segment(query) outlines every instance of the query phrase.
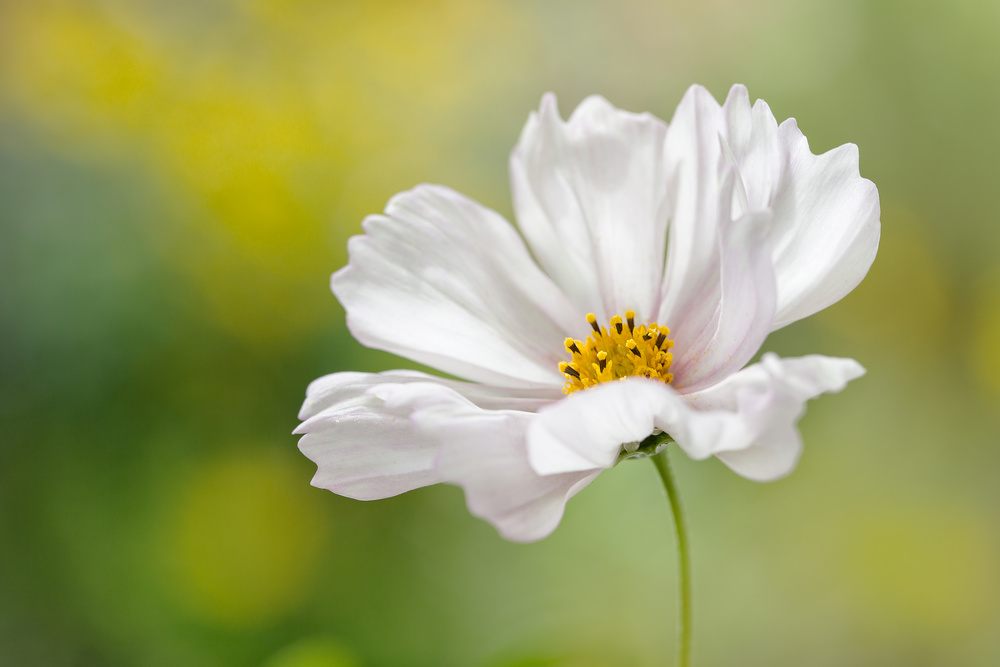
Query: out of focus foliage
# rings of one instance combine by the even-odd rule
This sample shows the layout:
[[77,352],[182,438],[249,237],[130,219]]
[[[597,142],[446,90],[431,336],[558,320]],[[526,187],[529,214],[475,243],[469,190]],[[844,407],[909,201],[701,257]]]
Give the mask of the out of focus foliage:
[[1000,229],[995,198],[1000,142],[1000,4],[987,0],[915,4],[899,0],[650,2],[210,0],[4,0],[0,13],[0,665],[262,665],[269,667],[466,666],[656,666],[673,645],[675,583],[668,514],[651,465],[625,463],[574,500],[555,535],[533,546],[510,545],[465,511],[460,491],[444,486],[366,505],[308,487],[313,470],[290,434],[306,383],[323,372],[396,368],[401,362],[353,343],[327,285],[328,274],[346,261],[345,240],[394,193],[423,181],[447,183],[510,216],[505,157],[542,92],[554,89],[566,114],[588,93],[602,93],[619,106],[668,118],[687,85],[704,82],[720,99],[735,81],[769,102],[779,119],[795,115],[818,153],[850,140],[860,145],[862,173],[879,185],[883,203],[882,248],[870,276],[852,296],[820,316],[774,334],[767,347],[785,354],[816,352],[857,357],[870,372],[845,393],[813,404],[803,424],[807,452],[793,477],[767,486],[743,481],[714,462],[677,465],[694,532],[697,663],[704,665],[995,665],[1000,659],[1000,447]]

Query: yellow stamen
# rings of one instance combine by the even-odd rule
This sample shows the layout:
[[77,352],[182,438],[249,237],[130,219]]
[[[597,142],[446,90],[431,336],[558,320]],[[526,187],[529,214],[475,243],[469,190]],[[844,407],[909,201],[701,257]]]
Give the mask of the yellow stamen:
[[598,325],[596,316],[591,312],[586,318],[594,332],[584,341],[567,338],[563,344],[572,357],[572,362],[561,362],[558,367],[568,381],[564,389],[565,395],[580,389],[585,389],[601,383],[633,376],[649,377],[667,383],[672,382],[673,376],[669,371],[673,358],[669,350],[673,345],[673,341],[667,338],[670,330],[655,323],[635,326],[635,312],[627,310],[624,319],[618,314],[611,318],[607,329]]

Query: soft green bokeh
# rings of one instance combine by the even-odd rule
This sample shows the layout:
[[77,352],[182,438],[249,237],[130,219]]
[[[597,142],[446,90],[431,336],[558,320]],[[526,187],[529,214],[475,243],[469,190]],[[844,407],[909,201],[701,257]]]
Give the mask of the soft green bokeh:
[[210,0],[201,2],[5,0],[0,12],[0,665],[264,665],[268,667],[647,667],[673,654],[676,605],[675,558],[667,508],[652,465],[624,463],[574,499],[554,536],[530,546],[510,544],[466,511],[460,490],[440,486],[372,504],[350,501],[308,486],[313,469],[289,435],[307,382],[334,370],[380,370],[406,363],[361,347],[348,336],[327,276],[346,261],[345,241],[396,192],[428,180],[449,185],[510,216],[505,160],[528,113],[547,89],[557,92],[564,115],[589,93],[602,93],[620,107],[668,118],[689,83],[704,83],[721,99],[734,81],[768,101],[779,120],[794,114],[816,153],[852,140],[860,146],[862,174],[879,185],[883,206],[882,248],[868,279],[840,305],[773,335],[765,347],[789,355],[817,352],[858,358],[870,373],[843,393],[814,402],[802,423],[807,448],[798,470],[784,481],[760,486],[737,477],[718,463],[675,460],[694,539],[696,665],[995,666],[1000,652],[1000,227],[994,202],[1000,150],[1000,4],[986,0],[913,3],[901,0],[652,2]]

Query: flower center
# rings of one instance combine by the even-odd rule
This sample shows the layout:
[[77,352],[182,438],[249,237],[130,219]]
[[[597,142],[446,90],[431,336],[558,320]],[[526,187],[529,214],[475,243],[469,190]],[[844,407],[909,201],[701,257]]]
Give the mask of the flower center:
[[571,362],[560,362],[559,369],[568,380],[563,391],[567,394],[605,382],[622,379],[629,376],[643,376],[669,383],[674,377],[669,371],[673,357],[669,350],[674,344],[668,337],[670,330],[655,323],[636,326],[634,321],[635,313],[630,310],[625,313],[625,321],[619,314],[612,317],[607,328],[598,325],[596,316],[591,312],[586,317],[594,332],[583,342],[566,337],[564,345],[573,358]]

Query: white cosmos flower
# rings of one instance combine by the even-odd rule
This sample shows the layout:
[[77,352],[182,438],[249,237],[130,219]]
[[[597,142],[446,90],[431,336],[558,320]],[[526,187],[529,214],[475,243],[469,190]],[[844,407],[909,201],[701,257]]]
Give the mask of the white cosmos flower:
[[[802,448],[797,423],[809,398],[840,390],[865,370],[854,360],[817,356],[783,359],[771,354],[744,369],[770,332],[834,304],[860,283],[875,257],[881,230],[876,186],[859,175],[857,148],[852,143],[815,156],[792,118],[779,125],[763,100],[751,106],[745,87],[735,85],[721,107],[703,87],[694,86],[685,94],[670,123],[616,109],[601,97],[588,97],[565,122],[550,94],[531,115],[509,162],[517,230],[503,216],[443,186],[423,185],[390,199],[384,214],[369,216],[349,245],[350,263],[332,277],[332,289],[346,310],[349,329],[362,344],[388,351],[464,379],[448,380],[417,372],[335,373],[312,382],[300,415],[300,450],[319,466],[313,484],[359,500],[383,498],[442,481],[463,487],[470,512],[492,523],[508,539],[527,542],[547,536],[560,521],[566,501],[645,437],[662,430],[693,460],[716,456],[737,473],[752,480],[773,480],[792,471]],[[601,383],[595,356],[599,351],[623,379]],[[659,323],[658,328],[625,331],[613,341],[622,315],[633,315],[635,328]],[[578,392],[574,375],[583,373],[589,387]]]

